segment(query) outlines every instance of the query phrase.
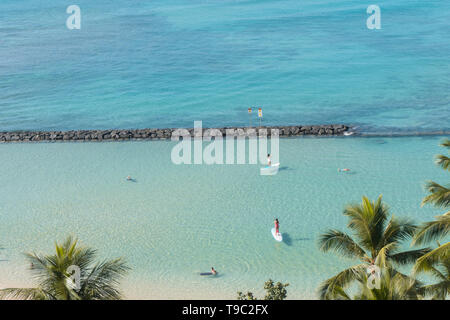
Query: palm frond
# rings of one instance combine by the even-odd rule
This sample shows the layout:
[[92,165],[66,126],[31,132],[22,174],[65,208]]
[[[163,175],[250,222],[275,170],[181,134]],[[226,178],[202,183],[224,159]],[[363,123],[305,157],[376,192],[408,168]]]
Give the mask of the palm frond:
[[360,277],[361,271],[366,269],[367,265],[361,264],[349,268],[342,271],[335,276],[325,281],[320,285],[319,290],[319,296],[321,300],[327,300],[334,299],[338,295],[354,281],[358,280]]
[[447,148],[450,148],[450,139],[446,138],[447,139],[444,139],[440,145]]
[[428,253],[431,251],[431,248],[423,248],[421,249],[405,251],[398,253],[393,254],[389,256],[389,259],[395,263],[399,265],[405,265],[415,263],[419,258]]
[[392,242],[398,242],[407,240],[411,238],[415,234],[417,227],[410,219],[401,218],[397,218],[393,216],[390,220],[384,231],[383,236],[384,241],[383,242],[383,246],[384,246]]
[[413,245],[426,243],[435,240],[441,239],[447,236],[450,230],[450,211],[440,216],[437,216],[435,221],[427,222],[422,224],[418,229],[413,239]]
[[448,242],[427,253],[418,259],[417,259],[416,263],[413,268],[413,273],[415,274],[421,272],[430,272],[433,266],[440,263],[447,263],[450,258],[450,242]]
[[437,155],[436,158],[436,164],[445,170],[450,170],[450,158],[444,155]]
[[445,300],[446,298],[450,293],[450,281],[446,280],[448,281],[444,281],[434,284],[428,285],[421,287],[421,293],[425,296],[433,297],[431,298],[434,300]]
[[335,286],[334,289],[334,300],[352,300],[349,294],[342,288],[338,286]]
[[428,181],[425,187],[428,191],[430,194],[424,198],[422,202],[422,206],[426,204],[432,204],[437,207],[448,207],[450,204],[450,189],[437,183],[432,181]]
[[5,300],[18,300],[16,299],[23,300],[48,300],[52,298],[49,294],[38,288],[8,288],[0,290],[0,299]]
[[439,282],[425,286],[422,286],[421,290],[423,295],[436,299],[445,300],[450,293],[450,259],[447,259],[440,263],[434,266],[429,266],[428,272]]
[[324,234],[320,235],[319,242],[320,250],[326,252],[332,250],[346,257],[353,258],[358,258],[360,259],[366,256],[365,251],[348,235],[340,231],[336,230],[330,230]]
[[378,249],[379,248],[385,245],[384,241],[384,233],[385,227],[389,214],[389,209],[387,205],[382,202],[382,196],[381,194],[373,204],[372,202],[374,215],[370,227],[372,235],[371,236],[374,248]]
[[104,261],[95,266],[84,280],[79,294],[85,298],[99,300],[117,300],[121,298],[121,294],[118,288],[120,281],[129,269],[123,259],[119,258],[114,260]]
[[391,242],[379,250],[377,255],[375,258],[375,264],[380,267],[382,268],[386,268],[390,266],[388,262],[389,257],[390,257],[389,253],[395,250],[398,246],[399,245],[395,242]]

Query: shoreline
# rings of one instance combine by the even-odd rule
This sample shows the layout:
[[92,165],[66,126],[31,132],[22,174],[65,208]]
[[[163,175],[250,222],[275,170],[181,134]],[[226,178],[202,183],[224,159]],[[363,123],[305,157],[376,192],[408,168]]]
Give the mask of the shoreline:
[[[157,280],[138,277],[129,274],[121,280],[119,288],[123,296],[123,300],[207,300],[212,298],[214,300],[236,300],[237,292],[248,290],[253,292],[258,296],[264,296],[265,292],[261,283],[255,286],[252,281],[243,283],[234,287],[220,288],[212,281],[203,281],[200,279],[194,282],[192,280],[181,283],[177,281],[167,281],[171,279],[163,279]],[[9,265],[0,265],[0,269],[4,278],[0,277],[0,289],[11,288],[35,288],[36,282],[28,268],[28,264],[24,261],[18,262],[16,261]],[[287,300],[317,300],[316,288],[308,290],[297,282],[289,291]],[[293,283],[288,281],[291,285]]]

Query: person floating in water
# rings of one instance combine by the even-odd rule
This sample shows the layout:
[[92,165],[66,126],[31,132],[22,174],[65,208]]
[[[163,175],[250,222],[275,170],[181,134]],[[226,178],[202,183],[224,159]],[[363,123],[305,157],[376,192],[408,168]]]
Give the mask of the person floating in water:
[[132,180],[131,176],[127,176],[127,180],[130,181]]
[[344,172],[348,172],[351,170],[347,168],[343,168],[343,169],[338,168],[338,172],[342,172],[340,171]]
[[278,219],[276,219],[274,220],[275,228],[275,234],[279,234],[279,223]]
[[271,165],[271,157],[269,153],[267,156],[268,167],[272,166]]
[[215,267],[211,267],[211,272],[213,275],[217,275],[217,271],[213,268]]

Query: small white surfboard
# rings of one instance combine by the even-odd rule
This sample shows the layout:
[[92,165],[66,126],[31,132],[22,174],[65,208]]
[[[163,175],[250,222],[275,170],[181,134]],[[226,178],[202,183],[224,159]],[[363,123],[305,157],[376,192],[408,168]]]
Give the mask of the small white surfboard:
[[272,234],[276,241],[280,242],[282,241],[282,237],[281,233],[277,233],[275,232],[275,228],[272,228],[271,230]]
[[260,168],[260,175],[273,175],[277,174],[280,164],[281,163],[276,163],[269,166],[268,166]]

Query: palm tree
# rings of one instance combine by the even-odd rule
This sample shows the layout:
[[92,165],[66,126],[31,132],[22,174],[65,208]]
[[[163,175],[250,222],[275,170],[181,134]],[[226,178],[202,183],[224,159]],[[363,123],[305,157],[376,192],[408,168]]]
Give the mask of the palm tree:
[[[94,263],[96,255],[96,250],[79,246],[76,240],[69,236],[62,245],[56,244],[56,254],[43,256],[35,253],[30,253],[26,254],[31,266],[31,270],[37,283],[37,287],[33,288],[11,288],[0,290],[0,299],[49,300],[116,300],[121,298],[122,296],[118,288],[119,282],[129,269],[121,258]],[[76,279],[71,270],[75,271],[79,270],[79,278]]]
[[[435,217],[434,221],[423,223],[418,230],[413,240],[413,245],[426,243],[433,241],[437,241],[437,248],[426,254],[418,259],[413,269],[414,273],[426,272],[432,275],[440,282],[425,287],[426,293],[432,296],[436,299],[445,299],[450,292],[450,242],[441,245],[438,241],[448,236],[450,229],[450,210],[442,215]],[[425,187],[430,193],[422,200],[422,205],[431,204],[439,208],[449,209],[450,205],[450,188],[441,185],[430,180]],[[445,170],[450,170],[450,158],[444,155],[438,155],[435,163]],[[450,140],[447,139],[440,145],[450,149]]]
[[[414,263],[416,259],[427,253],[430,249],[422,249],[399,252],[398,249],[402,242],[412,237],[416,231],[416,227],[409,219],[401,219],[393,216],[389,218],[390,214],[387,206],[383,203],[381,194],[376,201],[370,201],[367,197],[363,197],[361,204],[348,205],[344,210],[343,214],[349,218],[348,227],[354,232],[355,240],[349,235],[338,230],[330,230],[322,235],[319,240],[320,249],[325,252],[334,251],[345,257],[361,260],[360,264],[355,265],[342,271],[335,276],[323,282],[319,289],[319,295],[321,299],[336,299],[345,296],[345,291],[350,285],[362,282],[362,275],[367,273],[368,266],[377,266],[381,268],[392,268],[396,274],[401,274],[390,265],[392,264],[403,265]],[[404,275],[400,276],[409,277]]]

